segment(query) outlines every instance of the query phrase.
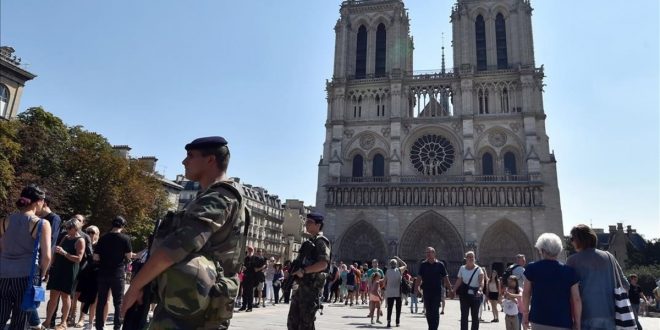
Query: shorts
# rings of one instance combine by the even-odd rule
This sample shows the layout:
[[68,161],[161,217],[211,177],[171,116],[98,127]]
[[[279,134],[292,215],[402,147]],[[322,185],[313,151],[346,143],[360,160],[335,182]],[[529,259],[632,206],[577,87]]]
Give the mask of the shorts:
[[355,288],[355,286],[353,285],[347,285],[345,286],[346,288],[349,292],[353,292]]
[[264,287],[264,282],[259,282],[256,287],[257,290],[262,291],[263,291]]
[[488,299],[491,300],[499,300],[499,293],[497,292],[488,292]]
[[369,295],[369,300],[372,302],[381,302],[381,300],[379,296],[371,293]]
[[360,287],[360,292],[366,292],[367,290],[367,282],[365,281],[366,282],[361,282]]

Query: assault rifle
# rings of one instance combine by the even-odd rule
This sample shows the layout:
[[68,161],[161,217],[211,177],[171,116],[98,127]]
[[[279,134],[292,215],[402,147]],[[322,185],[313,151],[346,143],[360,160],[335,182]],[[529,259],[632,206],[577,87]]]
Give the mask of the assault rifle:
[[[127,330],[139,330],[146,329],[148,324],[147,320],[152,298],[153,289],[154,282],[153,282],[146,285],[143,289],[142,305],[137,302],[131,307],[127,311],[123,321],[122,329]],[[161,222],[160,219],[155,222],[154,230],[151,236],[150,235],[145,258],[141,261],[136,260],[133,264],[132,268],[133,272],[131,278],[135,278],[135,276],[150,257],[150,253],[154,239]]]
[[296,271],[300,270],[309,264],[306,263],[306,256],[310,256],[314,249],[315,245],[311,240],[307,240],[302,244],[300,249],[298,253],[298,257],[291,263],[288,273],[288,277],[283,281],[282,286],[283,290],[286,291],[291,290],[294,283],[298,278],[293,275]]

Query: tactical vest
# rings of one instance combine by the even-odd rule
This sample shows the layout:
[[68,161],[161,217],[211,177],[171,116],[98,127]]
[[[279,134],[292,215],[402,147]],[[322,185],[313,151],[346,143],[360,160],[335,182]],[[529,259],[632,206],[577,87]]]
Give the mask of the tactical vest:
[[[245,255],[247,234],[250,223],[250,213],[246,205],[246,200],[232,182],[215,182],[208,188],[220,192],[221,195],[234,198],[238,201],[239,207],[232,211],[220,228],[214,232],[203,247],[197,252],[190,254],[187,258],[164,271],[157,279],[157,286],[159,302],[170,315],[181,319],[204,320],[206,324],[216,324],[232,318],[234,301],[237,295],[240,283],[237,274]],[[166,237],[180,226],[185,215],[185,211],[168,214],[157,232],[153,247],[158,248],[158,240]]]

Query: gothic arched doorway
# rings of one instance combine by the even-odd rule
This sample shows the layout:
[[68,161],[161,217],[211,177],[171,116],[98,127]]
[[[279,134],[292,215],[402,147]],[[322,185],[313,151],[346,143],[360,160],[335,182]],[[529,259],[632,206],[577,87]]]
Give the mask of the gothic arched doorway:
[[387,252],[387,246],[380,232],[374,226],[363,220],[361,220],[352,225],[343,233],[338,251],[339,251],[338,258],[346,263],[359,262],[369,262],[374,258],[378,259],[381,263],[385,261]]
[[477,257],[480,265],[489,267],[489,269],[495,268],[501,274],[502,270],[509,264],[514,263],[516,254],[524,254],[528,261],[532,261],[534,257],[532,246],[529,241],[526,234],[521,230],[519,226],[509,220],[503,219],[496,222],[487,229],[484,234],[479,245]]
[[399,250],[402,259],[408,263],[409,269],[416,274],[421,260],[425,258],[424,254],[426,247],[434,247],[436,251],[436,258],[445,261],[450,276],[455,276],[459,268],[463,263],[463,248],[464,244],[460,235],[454,226],[445,218],[433,211],[429,211],[421,215],[408,226],[402,236]]

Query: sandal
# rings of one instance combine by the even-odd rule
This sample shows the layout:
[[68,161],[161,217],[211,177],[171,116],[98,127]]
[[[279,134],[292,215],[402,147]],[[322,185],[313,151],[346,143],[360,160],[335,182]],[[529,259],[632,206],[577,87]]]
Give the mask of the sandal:
[[67,328],[67,327],[66,323],[62,323],[58,324],[55,328],[55,330],[66,330]]
[[83,328],[85,325],[85,323],[84,319],[82,319],[79,321],[74,326],[74,328]]

